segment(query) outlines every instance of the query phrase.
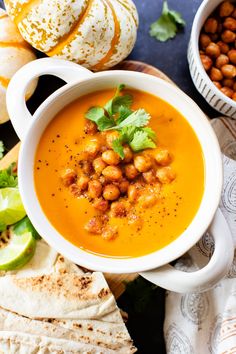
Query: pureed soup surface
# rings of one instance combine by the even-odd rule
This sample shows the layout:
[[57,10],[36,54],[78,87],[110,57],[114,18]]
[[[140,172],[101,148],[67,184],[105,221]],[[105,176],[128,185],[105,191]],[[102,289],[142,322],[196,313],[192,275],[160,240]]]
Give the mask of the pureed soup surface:
[[37,148],[34,167],[36,192],[43,211],[53,226],[69,241],[79,247],[90,252],[106,256],[127,257],[141,256],[163,248],[177,238],[190,224],[198,209],[203,195],[204,185],[204,162],[200,144],[192,128],[181,114],[174,108],[166,102],[148,93],[134,90],[124,90],[132,94],[133,98],[132,109],[144,108],[151,116],[149,125],[157,134],[157,145],[168,149],[172,156],[171,168],[176,172],[176,179],[170,183],[162,185],[158,201],[153,207],[145,209],[137,204],[136,212],[143,220],[142,227],[138,229],[136,224],[129,224],[126,217],[122,218],[111,218],[110,223],[119,226],[119,233],[117,237],[109,241],[98,235],[92,234],[85,230],[84,225],[94,216],[101,213],[95,210],[88,199],[83,197],[76,198],[69,189],[64,187],[61,180],[61,171],[67,168],[77,169],[78,165],[78,158],[91,137],[84,133],[85,119],[85,114],[91,106],[104,106],[114,94],[114,90],[99,91],[82,97],[67,106],[53,119],[44,132]]

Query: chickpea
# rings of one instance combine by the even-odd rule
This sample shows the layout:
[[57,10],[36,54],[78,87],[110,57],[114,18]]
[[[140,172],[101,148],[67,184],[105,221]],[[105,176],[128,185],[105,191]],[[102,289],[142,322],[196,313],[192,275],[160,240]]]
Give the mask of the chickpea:
[[85,147],[85,151],[88,157],[92,159],[97,155],[100,149],[100,143],[96,140],[91,140]]
[[95,123],[90,120],[86,119],[85,124],[84,130],[85,134],[93,135],[96,134],[98,130],[97,131],[97,127],[96,123]]
[[231,88],[227,87],[223,87],[220,89],[222,93],[226,95],[227,97],[231,98],[233,96],[234,92]]
[[119,135],[118,131],[110,131],[106,133],[106,143],[109,148],[113,148],[112,147],[113,140],[117,139],[119,136]]
[[119,198],[120,194],[119,188],[116,186],[112,184],[107,184],[109,185],[106,185],[103,192],[103,196],[105,200],[113,201]]
[[62,182],[65,187],[68,187],[75,182],[77,176],[76,172],[72,169],[67,169],[63,171],[61,175]]
[[119,185],[120,192],[123,194],[125,194],[127,191],[129,186],[129,182],[125,179],[121,181]]
[[144,172],[142,175],[145,181],[150,184],[154,183],[156,180],[156,178],[154,170],[149,170],[151,171]]
[[236,101],[236,92],[234,92],[231,98],[235,101]]
[[123,149],[124,151],[124,157],[123,162],[128,163],[132,161],[133,157],[133,153],[131,149],[128,145],[125,145]]
[[75,197],[77,197],[81,196],[81,190],[77,184],[74,183],[70,185],[69,188],[70,193]]
[[100,175],[104,169],[107,165],[103,160],[101,157],[96,158],[93,162],[93,167],[96,173]]
[[205,70],[207,71],[211,68],[213,63],[212,59],[208,56],[204,54],[201,54],[200,57],[202,63]]
[[125,217],[127,215],[127,211],[128,211],[126,203],[123,201],[119,201],[117,202],[113,202],[111,205],[111,216],[114,217]]
[[122,176],[122,172],[120,168],[116,166],[107,166],[102,172],[103,176],[105,176],[105,178],[111,181],[116,181],[120,180]]
[[223,79],[223,77],[222,73],[219,69],[212,67],[211,71],[210,72],[210,77],[212,81],[219,81]]
[[149,208],[155,205],[156,204],[158,199],[156,195],[147,193],[147,194],[142,195],[139,197],[139,201],[141,205],[142,208]]
[[140,231],[142,229],[143,225],[143,219],[141,219],[141,217],[133,213],[129,213],[128,218],[128,225],[130,225],[136,228],[137,231]]
[[216,68],[220,69],[222,66],[229,63],[229,59],[227,55],[223,54],[220,54],[216,60],[215,67],[216,65]]
[[208,35],[210,36],[212,42],[216,42],[219,38],[219,34],[217,33],[212,34]]
[[211,42],[211,38],[206,34],[202,33],[200,36],[200,39],[199,40],[201,48],[205,49],[210,43]]
[[176,174],[175,173],[170,166],[166,166],[168,167],[163,167],[157,170],[157,171],[156,175],[159,181],[163,184],[167,184],[171,182],[176,178]]
[[94,200],[93,205],[94,208],[102,212],[104,212],[108,210],[109,206],[109,205],[108,201],[103,199],[104,198],[98,198]]
[[118,236],[118,226],[112,225],[106,225],[103,229],[102,234],[102,238],[108,241],[110,241],[114,239]]
[[227,43],[231,43],[235,41],[235,37],[236,37],[235,33],[229,30],[225,30],[221,35],[221,37],[223,41],[223,42]]
[[[228,64],[221,66],[221,71],[224,77],[229,78],[234,78],[236,75],[236,70],[235,66]],[[218,81],[217,79],[216,81]]]
[[147,155],[136,155],[134,158],[134,165],[136,169],[140,172],[147,172],[152,166],[152,162],[151,158]]
[[235,31],[236,29],[236,21],[235,19],[231,17],[227,17],[224,22],[223,25],[226,29],[233,31]]
[[131,185],[130,185],[128,189],[128,200],[131,202],[135,202],[137,200],[138,196],[138,191],[135,185],[135,184]]
[[90,181],[88,185],[88,193],[91,198],[99,198],[101,196],[102,192],[102,185],[99,181],[95,180],[91,181]]
[[139,173],[138,171],[133,164],[129,164],[125,165],[125,169],[124,167],[126,177],[131,180],[136,178]]
[[90,161],[84,160],[86,161],[82,161],[82,170],[85,174],[90,175],[93,171],[92,163]]
[[103,223],[101,219],[96,217],[94,217],[91,219],[85,224],[84,229],[90,233],[96,234],[98,235],[102,233],[103,225]]
[[219,8],[219,13],[220,17],[226,17],[231,15],[231,14],[234,10],[234,6],[231,2],[227,1],[226,1],[222,3]]
[[218,41],[217,44],[219,47],[222,54],[226,54],[229,50],[229,45],[225,43],[222,41]]
[[220,48],[216,43],[212,42],[206,47],[206,54],[213,58],[217,58],[220,54]]
[[118,165],[120,161],[120,157],[119,156],[115,151],[111,150],[107,150],[102,153],[102,160],[109,165]]
[[204,25],[204,29],[206,33],[215,33],[217,30],[218,25],[218,21],[214,18],[213,19],[212,17],[207,19]]
[[231,49],[228,53],[229,60],[234,64],[236,65],[236,49]]
[[233,88],[234,82],[234,80],[232,79],[224,79],[222,82],[223,86],[230,87],[228,88]]
[[77,186],[83,191],[87,189],[88,188],[88,184],[90,180],[88,176],[81,176],[77,181]]
[[158,164],[164,166],[168,165],[171,161],[171,156],[168,150],[166,149],[159,148],[155,153],[154,157]]
[[213,81],[213,84],[219,89],[223,86],[219,83],[221,82]]

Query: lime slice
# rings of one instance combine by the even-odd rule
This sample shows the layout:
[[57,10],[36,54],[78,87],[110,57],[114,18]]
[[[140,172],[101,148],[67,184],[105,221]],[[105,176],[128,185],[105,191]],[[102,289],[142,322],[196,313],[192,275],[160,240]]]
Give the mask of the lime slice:
[[31,232],[27,232],[21,235],[16,235],[13,230],[13,227],[1,233],[0,238],[0,270],[6,270],[4,271],[14,270],[20,268],[26,264],[32,257],[34,253],[36,246],[36,241]]
[[22,203],[19,191],[17,188],[4,188],[0,189],[0,222],[3,224],[7,225],[11,225],[22,219],[26,214],[25,210]]

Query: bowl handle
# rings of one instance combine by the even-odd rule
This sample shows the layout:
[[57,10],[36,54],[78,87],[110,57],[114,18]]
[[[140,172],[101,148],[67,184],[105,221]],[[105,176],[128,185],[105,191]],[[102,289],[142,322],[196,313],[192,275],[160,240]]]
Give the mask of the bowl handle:
[[85,79],[93,75],[89,70],[77,64],[60,59],[48,58],[43,58],[31,62],[20,68],[12,78],[7,89],[6,100],[8,112],[14,128],[19,138],[23,140],[26,134],[31,121],[32,121],[32,116],[27,108],[25,100],[26,91],[29,84],[32,80],[42,75],[53,75],[62,79],[68,83],[77,82],[81,79]]
[[228,224],[219,208],[216,213],[213,221],[209,229],[209,231],[213,238],[215,243],[215,247],[214,252],[208,264],[200,270],[193,272],[185,272],[176,269],[169,264],[150,271],[139,273],[145,278],[155,284],[169,290],[180,293],[186,293],[196,291],[205,291],[212,287],[226,275],[232,264],[234,255],[234,246],[232,236]]

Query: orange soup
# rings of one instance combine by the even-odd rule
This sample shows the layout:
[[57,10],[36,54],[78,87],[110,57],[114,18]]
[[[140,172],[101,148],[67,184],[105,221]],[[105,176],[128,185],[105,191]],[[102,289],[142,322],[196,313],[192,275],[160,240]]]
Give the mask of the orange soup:
[[[114,158],[112,148],[106,145],[106,138],[111,132],[88,131],[95,124],[85,118],[86,112],[93,106],[103,107],[114,95],[114,90],[110,89],[83,96],[67,106],[52,120],[43,133],[36,152],[34,171],[36,192],[43,211],[52,225],[66,239],[75,245],[89,252],[110,257],[137,257],[159,250],[175,240],[190,224],[200,205],[204,188],[204,161],[200,144],[193,130],[182,114],[166,102],[148,93],[134,90],[125,90],[123,94],[132,94],[133,102],[130,108],[134,111],[142,108],[151,115],[148,127],[156,132],[155,148],[150,148],[142,152],[131,151],[131,157],[125,162],[119,157],[109,164],[110,157]],[[106,228],[101,231],[91,229],[97,221],[106,220]],[[89,160],[86,147],[93,142],[89,149],[93,149],[94,141],[99,144],[99,153],[93,150]],[[139,167],[143,157],[148,157],[148,165]],[[134,187],[138,189],[137,200],[131,196]],[[114,237],[110,237],[109,230],[115,230]],[[116,178],[115,174],[118,170],[121,175]],[[132,170],[137,172],[133,180]],[[128,151],[133,149],[126,145]]]

